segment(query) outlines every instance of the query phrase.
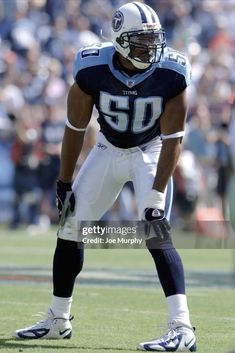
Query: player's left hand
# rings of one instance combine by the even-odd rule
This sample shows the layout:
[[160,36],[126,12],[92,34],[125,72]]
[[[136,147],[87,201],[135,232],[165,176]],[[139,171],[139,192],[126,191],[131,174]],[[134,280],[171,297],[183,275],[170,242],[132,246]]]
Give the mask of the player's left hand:
[[56,199],[56,203],[59,213],[60,222],[59,222],[61,226],[63,226],[67,217],[69,213],[73,213],[75,208],[75,197],[73,192],[71,183],[65,183],[60,180],[57,181]]
[[145,208],[144,214],[145,216],[145,220],[149,222],[148,223],[146,231],[148,237],[151,237],[151,230],[153,229],[155,236],[162,238],[160,239],[168,238],[170,235],[170,231],[171,227],[169,222],[166,218],[165,215],[164,210],[162,210],[154,208]]

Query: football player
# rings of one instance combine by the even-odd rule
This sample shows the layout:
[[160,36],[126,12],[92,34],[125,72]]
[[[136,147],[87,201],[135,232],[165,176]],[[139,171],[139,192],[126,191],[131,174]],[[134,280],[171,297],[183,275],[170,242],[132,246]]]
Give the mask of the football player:
[[[140,220],[147,220],[154,228],[162,240],[154,247],[154,237],[146,244],[153,258],[169,309],[168,332],[159,338],[138,344],[138,349],[149,351],[196,351],[196,340],[190,320],[186,297],[183,266],[179,255],[173,245],[170,236],[169,221],[172,199],[172,188],[171,177],[177,163],[181,148],[181,141],[184,134],[185,120],[187,108],[186,89],[190,80],[190,64],[183,54],[166,47],[165,33],[160,24],[158,16],[152,8],[142,3],[132,2],[121,6],[114,14],[112,20],[112,43],[104,43],[79,50],[74,61],[74,82],[68,94],[67,107],[68,116],[62,145],[60,174],[57,184],[57,199],[61,226],[55,251],[53,265],[53,295],[47,318],[30,327],[18,330],[13,335],[19,338],[70,338],[72,333],[70,310],[75,279],[82,269],[83,261],[83,247],[78,241],[78,223],[83,220],[99,220],[112,205],[126,182],[133,181]],[[98,120],[100,127],[96,144],[83,165],[73,184],[72,179],[77,160],[83,145],[84,135],[90,120],[94,104],[99,114]]]

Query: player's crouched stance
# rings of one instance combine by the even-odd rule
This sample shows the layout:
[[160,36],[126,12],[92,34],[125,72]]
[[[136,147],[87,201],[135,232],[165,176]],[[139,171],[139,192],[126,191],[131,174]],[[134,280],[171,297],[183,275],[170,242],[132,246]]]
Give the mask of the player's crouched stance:
[[[14,332],[13,336],[22,339],[64,339],[71,338],[72,330],[70,313],[75,279],[82,270],[84,247],[78,238],[78,222],[86,220],[100,220],[114,202],[126,182],[131,181],[134,187],[138,209],[139,219],[147,220],[143,232],[147,236],[146,245],[153,259],[168,306],[168,332],[159,338],[138,344],[138,350],[165,352],[196,352],[196,340],[190,320],[185,290],[184,273],[181,259],[172,242],[169,223],[172,200],[172,188],[171,177],[176,166],[180,152],[187,110],[186,89],[190,81],[190,66],[186,57],[178,52],[166,47],[165,34],[153,9],[143,3],[134,2],[121,6],[115,13],[112,20],[112,30],[113,42],[80,49],[74,60],[74,83],[71,87],[68,96],[68,116],[62,145],[60,174],[57,184],[57,205],[60,217],[60,225],[53,263],[53,292],[51,305],[46,318],[29,327]],[[78,157],[82,149],[85,130],[90,121],[94,103],[98,111],[100,128],[96,144],[82,166],[72,186],[72,179]]]

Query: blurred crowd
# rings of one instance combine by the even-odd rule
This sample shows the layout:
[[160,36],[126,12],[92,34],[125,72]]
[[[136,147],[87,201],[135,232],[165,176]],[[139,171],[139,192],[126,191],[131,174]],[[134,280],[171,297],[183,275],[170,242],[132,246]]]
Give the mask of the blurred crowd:
[[[128,1],[116,0],[0,0],[0,205],[0,223],[7,223],[12,229],[26,223],[30,232],[36,229],[45,230],[51,224],[58,222],[55,204],[55,185],[59,168],[59,156],[66,116],[66,94],[73,81],[72,72],[73,59],[77,50],[84,46],[110,39],[110,22],[114,10]],[[192,83],[188,91],[189,103],[186,138],[183,143],[183,151],[174,175],[175,187],[175,199],[171,221],[183,229],[192,229],[196,213],[199,208],[216,208],[226,220],[229,216],[227,198],[228,188],[235,169],[235,82],[235,0],[148,0],[144,1],[156,10],[165,29],[168,45],[183,52],[188,56],[192,66]],[[128,219],[137,217],[132,185],[128,183],[112,209],[105,215],[103,219]],[[86,135],[84,147],[77,166],[77,171],[94,144],[97,128],[95,112]]]

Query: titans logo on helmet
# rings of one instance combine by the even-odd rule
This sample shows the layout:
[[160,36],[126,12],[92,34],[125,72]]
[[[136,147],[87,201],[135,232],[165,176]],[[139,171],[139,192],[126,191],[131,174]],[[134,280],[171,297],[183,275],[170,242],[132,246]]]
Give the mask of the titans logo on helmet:
[[114,31],[119,31],[124,21],[124,19],[123,15],[121,11],[116,11],[114,15],[113,14],[112,22],[112,26]]

